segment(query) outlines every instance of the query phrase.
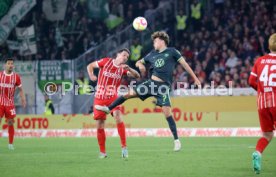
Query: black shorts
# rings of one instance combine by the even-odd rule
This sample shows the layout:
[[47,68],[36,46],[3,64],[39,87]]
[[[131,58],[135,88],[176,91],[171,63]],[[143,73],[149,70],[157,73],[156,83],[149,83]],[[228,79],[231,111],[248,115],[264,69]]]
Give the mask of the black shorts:
[[156,105],[161,106],[171,106],[171,104],[169,92],[170,88],[169,85],[163,82],[160,82],[152,80],[148,80],[139,84],[135,87],[133,88],[134,90],[137,94],[140,99],[144,101],[146,99],[152,96],[156,98],[157,100],[157,101]]

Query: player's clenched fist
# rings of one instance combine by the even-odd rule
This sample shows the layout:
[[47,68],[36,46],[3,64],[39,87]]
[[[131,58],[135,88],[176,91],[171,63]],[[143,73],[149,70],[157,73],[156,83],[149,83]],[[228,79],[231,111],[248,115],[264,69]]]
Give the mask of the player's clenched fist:
[[90,80],[95,81],[97,80],[97,76],[93,75],[89,75],[90,79]]
[[120,66],[124,69],[129,71],[130,69],[130,68],[127,64],[123,64]]

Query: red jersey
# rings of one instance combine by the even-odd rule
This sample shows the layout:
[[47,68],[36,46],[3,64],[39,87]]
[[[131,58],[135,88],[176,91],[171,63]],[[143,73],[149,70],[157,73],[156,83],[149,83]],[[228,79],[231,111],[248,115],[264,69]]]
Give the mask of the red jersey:
[[0,72],[0,105],[7,106],[13,106],[14,104],[14,95],[16,87],[21,87],[21,79],[19,75],[13,72],[10,74],[6,74],[5,71],[1,71],[3,72]]
[[258,108],[261,109],[267,108],[276,107],[276,54],[272,54],[265,55],[257,59],[253,67],[249,80],[249,84],[258,91]]
[[121,83],[122,76],[127,74],[128,71],[119,66],[118,66],[115,64],[113,59],[109,58],[104,58],[98,61],[97,62],[98,66],[100,69],[98,76],[97,89],[95,96],[98,99],[109,99],[115,96],[117,96],[117,90]]

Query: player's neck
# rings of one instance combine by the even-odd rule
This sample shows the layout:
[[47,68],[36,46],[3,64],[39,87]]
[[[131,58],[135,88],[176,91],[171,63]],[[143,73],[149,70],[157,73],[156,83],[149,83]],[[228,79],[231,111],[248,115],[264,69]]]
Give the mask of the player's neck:
[[121,66],[121,64],[116,58],[113,62],[113,64],[117,67],[119,67],[120,64]]
[[165,46],[161,48],[157,51],[160,53],[167,49],[167,46]]
[[10,75],[14,72],[10,71],[4,70],[4,74],[9,75]]

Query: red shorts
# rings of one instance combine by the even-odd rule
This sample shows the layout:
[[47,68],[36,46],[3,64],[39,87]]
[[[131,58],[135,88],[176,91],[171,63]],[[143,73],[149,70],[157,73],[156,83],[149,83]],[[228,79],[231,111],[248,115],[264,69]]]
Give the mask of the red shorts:
[[5,118],[10,119],[12,119],[16,117],[16,113],[14,105],[10,106],[8,106],[0,105],[0,118],[3,118],[5,115]]
[[260,125],[263,132],[273,132],[275,130],[276,124],[276,107],[272,107],[274,108],[268,108],[260,109],[258,110],[259,116]]
[[[94,101],[94,105],[108,106],[114,101],[117,99],[117,96],[114,97],[109,99],[104,100],[95,98]],[[107,114],[105,112],[95,109],[95,107],[93,107],[93,112],[95,121],[96,120],[106,120],[106,116]],[[111,114],[113,114],[113,112],[117,110],[121,110],[121,106],[119,106],[115,107],[115,108],[111,110]]]

